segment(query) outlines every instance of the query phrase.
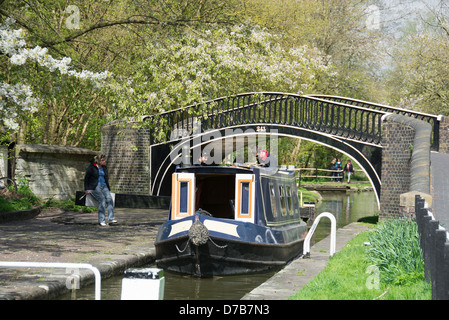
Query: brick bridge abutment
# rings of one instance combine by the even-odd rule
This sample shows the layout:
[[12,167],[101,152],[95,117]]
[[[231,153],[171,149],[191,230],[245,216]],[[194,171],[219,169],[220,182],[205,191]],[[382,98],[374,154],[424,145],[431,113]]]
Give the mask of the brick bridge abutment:
[[[382,184],[380,200],[380,220],[406,216],[415,216],[415,195],[419,195],[424,198],[428,206],[432,209],[431,164],[431,143],[432,129],[429,123],[406,116],[395,114],[388,114],[383,117],[382,130]],[[449,117],[439,116],[439,152],[449,154]]]

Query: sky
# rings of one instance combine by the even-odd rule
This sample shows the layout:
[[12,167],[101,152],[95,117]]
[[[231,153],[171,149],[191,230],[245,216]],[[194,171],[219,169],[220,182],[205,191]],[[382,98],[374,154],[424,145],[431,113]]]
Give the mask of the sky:
[[[374,27],[380,27],[383,31],[396,38],[402,35],[402,29],[407,26],[411,22],[421,22],[423,17],[424,18],[429,15],[430,10],[434,10],[439,11],[444,10],[448,11],[449,5],[448,0],[374,0],[373,3],[368,10],[371,10],[373,16],[378,18],[379,24],[374,24]],[[371,19],[375,21],[377,19]]]

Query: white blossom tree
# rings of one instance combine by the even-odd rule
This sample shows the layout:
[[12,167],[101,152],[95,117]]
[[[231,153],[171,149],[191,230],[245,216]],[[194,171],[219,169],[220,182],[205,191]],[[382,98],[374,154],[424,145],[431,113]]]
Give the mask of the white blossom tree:
[[[19,68],[28,68],[27,63],[36,63],[50,72],[54,72],[58,70],[60,74],[70,76],[78,79],[91,81],[96,86],[104,86],[106,80],[113,75],[107,71],[101,73],[97,73],[85,70],[79,71],[75,70],[70,66],[71,60],[68,56],[61,59],[55,59],[48,53],[48,49],[37,46],[31,49],[27,48],[22,29],[13,29],[14,20],[7,18],[5,23],[0,24],[0,53],[8,58],[11,66]],[[14,83],[0,82],[0,123],[7,129],[13,132],[19,130],[19,119],[21,114],[35,113],[38,109],[39,104],[41,103],[40,99],[36,97],[26,79],[21,79],[20,83]]]
[[153,114],[237,93],[261,91],[272,91],[302,94],[316,90],[322,80],[326,77],[330,79],[335,76],[335,71],[330,63],[330,57],[324,56],[319,50],[305,46],[286,49],[278,44],[278,37],[261,28],[247,24],[242,24],[229,27],[220,26],[187,31],[168,40],[148,43],[146,58],[136,64],[135,73],[123,83],[122,95],[118,95],[116,103],[122,115]]

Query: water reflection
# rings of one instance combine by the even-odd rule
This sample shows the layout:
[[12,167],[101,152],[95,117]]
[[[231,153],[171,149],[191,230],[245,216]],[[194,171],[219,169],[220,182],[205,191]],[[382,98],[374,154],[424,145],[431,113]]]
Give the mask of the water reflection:
[[[170,273],[166,273],[165,300],[206,300],[210,299],[219,300],[239,300],[247,293],[271,277],[274,273],[259,274],[251,275],[218,277],[206,279],[202,279]],[[378,208],[374,192],[348,193],[339,193],[327,193],[323,194],[323,201],[317,205],[316,214],[324,212],[330,212],[336,217],[337,229],[350,223],[355,222],[361,218],[371,216],[378,215]],[[121,300],[121,285],[122,277],[118,276],[111,279],[102,280],[102,300]],[[73,295],[68,294],[58,298],[63,300],[86,299],[92,300],[94,297],[94,290],[92,286],[75,291]],[[324,217],[320,222],[316,230],[316,235],[312,241],[318,242],[330,234],[330,220]]]
[[[373,192],[336,193],[323,193],[323,201],[318,204],[316,208],[316,216],[323,212],[330,212],[335,216],[337,224],[337,228],[343,227],[362,218],[378,215],[379,213],[378,207],[375,195]],[[315,241],[318,241],[324,238],[330,234],[330,228],[331,224],[329,219],[324,218],[320,220],[320,223],[317,227]]]
[[[189,276],[182,276],[168,273],[167,278],[165,300],[207,300],[211,299],[222,300],[239,300],[247,293],[271,277],[274,273],[265,273],[261,274],[242,276],[234,276],[218,277],[203,279],[196,278]],[[182,291],[178,288],[183,287]]]
[[[164,300],[240,300],[244,295],[270,278],[274,273],[257,274],[241,276],[232,276],[208,278],[203,279],[166,272],[165,275],[165,291]],[[110,279],[102,280],[101,300],[121,300],[121,288],[122,276],[118,276]],[[59,300],[92,300],[94,297],[94,288],[92,286],[75,291],[73,294],[69,293],[60,297]]]

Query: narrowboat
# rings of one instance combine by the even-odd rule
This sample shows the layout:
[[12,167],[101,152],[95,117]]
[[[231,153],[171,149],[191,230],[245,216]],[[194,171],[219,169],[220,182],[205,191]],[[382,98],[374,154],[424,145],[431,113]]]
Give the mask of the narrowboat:
[[281,268],[290,261],[302,254],[307,225],[300,217],[300,207],[294,172],[261,167],[201,166],[179,167],[172,176],[172,194],[168,220],[160,228],[155,242],[156,254],[156,262],[159,267],[169,271],[201,277],[207,277],[262,272]]

